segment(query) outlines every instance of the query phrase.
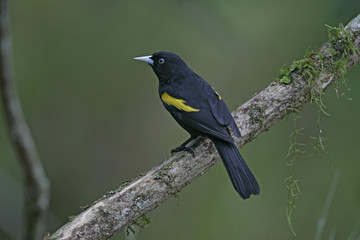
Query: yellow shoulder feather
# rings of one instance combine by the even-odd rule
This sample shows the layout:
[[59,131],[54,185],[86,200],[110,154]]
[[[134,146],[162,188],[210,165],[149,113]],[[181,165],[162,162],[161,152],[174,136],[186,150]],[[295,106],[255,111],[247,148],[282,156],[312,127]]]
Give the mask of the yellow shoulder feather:
[[178,99],[171,96],[165,92],[161,95],[161,97],[162,101],[171,106],[173,106],[181,110],[188,112],[197,112],[201,110],[199,109],[192,108],[192,107],[185,104],[186,102],[186,101],[182,99]]

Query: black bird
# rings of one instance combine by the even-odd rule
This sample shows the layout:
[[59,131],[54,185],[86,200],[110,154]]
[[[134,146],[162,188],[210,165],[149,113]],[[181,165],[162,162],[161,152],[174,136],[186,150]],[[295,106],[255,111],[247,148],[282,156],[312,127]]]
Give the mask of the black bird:
[[133,58],[135,59],[149,63],[159,80],[159,96],[166,110],[170,113],[180,126],[184,128],[190,135],[190,139],[185,142],[180,146],[171,151],[174,152],[185,150],[192,152],[186,145],[190,141],[200,135],[210,138],[215,145],[218,152],[223,162],[234,187],[241,197],[245,199],[250,197],[251,194],[258,195],[260,190],[259,186],[255,178],[240,154],[230,133],[232,132],[236,137],[240,138],[241,134],[227,106],[218,93],[202,78],[191,70],[179,56],[170,52],[161,51],[148,56]]

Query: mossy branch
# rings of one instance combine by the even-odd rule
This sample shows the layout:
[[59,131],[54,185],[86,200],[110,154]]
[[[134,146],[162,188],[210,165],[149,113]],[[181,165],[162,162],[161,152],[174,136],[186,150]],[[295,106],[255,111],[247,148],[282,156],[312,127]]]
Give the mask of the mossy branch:
[[[199,138],[189,143],[194,149],[195,157],[190,154],[182,152],[175,154],[150,170],[146,173],[110,192],[87,208],[75,218],[53,234],[47,234],[46,239],[107,239],[125,227],[130,225],[137,219],[158,206],[163,202],[174,195],[184,187],[202,175],[217,163],[220,159],[213,145],[208,139]],[[274,81],[266,88],[234,111],[233,116],[243,135],[241,139],[236,140],[237,146],[242,146],[254,139],[277,122],[290,114],[302,108],[305,103],[312,101],[321,106],[321,93],[336,80],[359,61],[360,29],[360,15],[344,28],[337,28],[336,34],[318,50],[306,55],[304,59],[295,61],[289,68],[283,70],[279,77],[280,81]]]

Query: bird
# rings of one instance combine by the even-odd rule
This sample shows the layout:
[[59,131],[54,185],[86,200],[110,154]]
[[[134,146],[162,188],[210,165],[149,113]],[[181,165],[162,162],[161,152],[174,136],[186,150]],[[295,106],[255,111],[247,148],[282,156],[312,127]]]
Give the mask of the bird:
[[204,136],[210,139],[214,144],[222,160],[233,186],[242,199],[246,199],[253,195],[258,195],[260,191],[259,185],[251,171],[245,162],[234,142],[231,133],[240,139],[241,134],[228,108],[220,94],[205,80],[190,69],[186,63],[175,53],[164,51],[160,51],[148,56],[136,57],[135,60],[139,60],[149,64],[159,80],[158,91],[161,101],[166,109],[180,126],[190,134],[190,138],[178,147],[170,152],[188,151],[194,153],[192,149],[186,146],[190,141],[200,136]]

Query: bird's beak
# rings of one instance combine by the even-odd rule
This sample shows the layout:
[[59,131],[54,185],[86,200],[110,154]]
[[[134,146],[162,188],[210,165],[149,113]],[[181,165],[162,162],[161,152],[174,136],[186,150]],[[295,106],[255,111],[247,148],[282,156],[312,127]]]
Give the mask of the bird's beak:
[[137,57],[133,59],[143,61],[149,63],[151,65],[153,65],[154,61],[150,58],[153,57],[151,55],[149,56]]

